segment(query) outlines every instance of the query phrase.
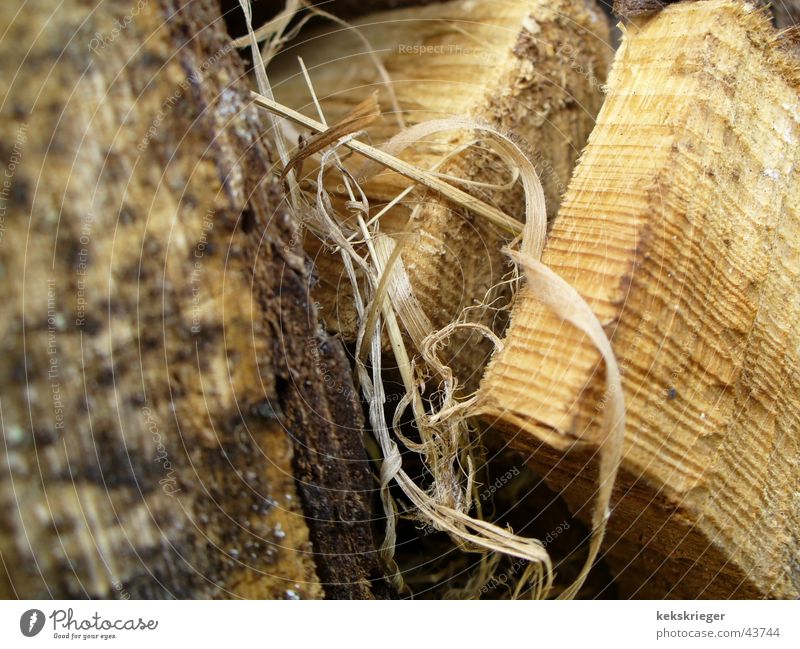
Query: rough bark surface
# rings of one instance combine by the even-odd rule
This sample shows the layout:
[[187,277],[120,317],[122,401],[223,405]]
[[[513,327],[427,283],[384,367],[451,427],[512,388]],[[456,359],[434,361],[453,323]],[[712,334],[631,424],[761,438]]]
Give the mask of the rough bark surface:
[[385,595],[370,533],[370,479],[361,443],[361,417],[341,344],[321,332],[308,290],[309,267],[278,187],[267,172],[273,165],[260,114],[248,102],[242,65],[229,43],[215,3],[209,0],[149,2],[133,17],[129,1],[108,0],[96,8],[75,0],[56,5],[45,0],[31,0],[20,17],[0,11],[0,54],[5,69],[15,74],[2,98],[2,159],[6,167],[0,234],[0,271],[5,289],[0,320],[0,554],[0,595],[7,597],[366,597]]
[[[752,4],[770,7],[777,27],[784,28],[800,25],[800,0],[776,0],[769,2],[765,0],[752,0]],[[614,0],[613,9],[616,14],[624,18],[632,18],[657,12],[678,0]]]
[[669,4],[679,0],[615,0],[613,7],[616,14],[624,18],[631,18],[659,11]]
[[[787,57],[766,15],[729,0],[677,4],[629,29],[609,77],[609,93],[548,240],[544,260],[587,299],[611,338],[622,372],[628,415],[624,457],[605,549],[623,594],[647,597],[797,597],[800,593],[800,470],[800,256],[799,171],[800,108],[796,59]],[[537,467],[558,490],[564,489],[574,508],[586,513],[595,487],[590,458],[606,400],[599,354],[587,339],[523,293],[516,303],[504,350],[495,356],[481,384],[482,405],[488,421],[502,427],[516,444],[529,450]]]

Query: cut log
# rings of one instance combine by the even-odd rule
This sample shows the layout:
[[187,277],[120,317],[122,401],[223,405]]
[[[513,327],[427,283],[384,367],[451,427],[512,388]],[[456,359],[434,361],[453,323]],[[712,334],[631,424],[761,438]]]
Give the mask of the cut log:
[[[397,102],[408,124],[448,117],[471,118],[485,121],[516,135],[533,158],[542,177],[551,211],[555,212],[579,152],[585,142],[602,99],[601,87],[610,53],[607,18],[594,3],[542,0],[458,0],[447,3],[374,14],[355,23],[375,49],[391,79]],[[508,236],[481,218],[469,216],[433,195],[418,191],[412,200],[422,205],[410,222],[410,201],[383,217],[382,228],[388,233],[409,233],[402,256],[415,294],[435,329],[455,321],[465,307],[484,301],[489,290],[497,286],[510,269],[500,251]],[[399,130],[388,91],[360,40],[350,31],[339,28],[305,37],[302,44],[291,46],[269,67],[277,100],[316,118],[316,111],[295,57],[302,56],[328,122],[333,124],[375,89],[386,115],[367,131],[372,142],[383,142]],[[447,157],[474,137],[462,131],[432,137],[406,151],[404,159],[426,170],[444,162],[439,171],[470,180],[491,183],[503,183],[511,174],[494,156],[474,149],[447,161]],[[339,257],[321,251],[312,236],[307,238],[307,248],[319,268],[320,284],[316,292],[328,327],[353,340],[357,324]],[[362,183],[372,205],[381,207],[407,187],[408,180],[388,171]],[[460,350],[461,367],[471,368],[477,378],[489,350],[479,336],[452,343]],[[522,201],[519,191],[479,190],[478,196],[515,216],[520,216]],[[494,310],[472,314],[501,331],[507,322],[501,318],[493,323]],[[346,199],[342,185],[329,188],[341,199]],[[354,158],[348,164],[355,172],[363,160]],[[502,298],[503,288],[494,297]]]
[[[609,93],[549,237],[543,260],[585,296],[610,336],[622,369],[628,417],[624,457],[615,493],[605,550],[624,595],[646,597],[798,597],[800,593],[800,469],[800,158],[800,105],[797,61],[786,56],[765,14],[733,0],[677,3],[629,27],[609,78]],[[594,485],[588,431],[599,425],[605,401],[599,354],[585,338],[522,292],[515,303],[505,349],[492,360],[480,387],[484,420],[503,429],[554,487],[565,492],[576,512],[589,512]]]
[[112,597],[369,597],[386,595],[369,527],[372,481],[361,444],[362,417],[341,345],[321,332],[308,290],[309,272],[292,223],[281,206],[282,192],[267,171],[274,165],[259,113],[250,102],[243,67],[231,46],[212,0],[141,2],[134,21],[129,20],[130,2],[114,0],[91,12],[74,0],[57,5],[35,0],[20,14],[2,12],[0,54],[6,69],[17,72],[2,101],[2,159],[9,162],[2,197],[0,264],[5,289],[0,320],[0,410],[3,438],[0,450],[0,596],[32,598]]

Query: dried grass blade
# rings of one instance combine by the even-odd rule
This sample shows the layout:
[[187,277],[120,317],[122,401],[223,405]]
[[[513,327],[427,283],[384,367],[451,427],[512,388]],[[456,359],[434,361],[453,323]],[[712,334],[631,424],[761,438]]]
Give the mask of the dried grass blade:
[[302,168],[302,164],[305,159],[327,148],[342,138],[362,130],[379,118],[381,114],[377,99],[377,91],[354,107],[346,116],[334,125],[318,133],[312,137],[296,152],[285,166],[281,174],[281,180],[293,169],[299,177]]
[[[400,159],[377,148],[353,139],[345,143],[348,148],[406,177],[439,193],[449,200],[485,218],[503,230],[515,236],[521,233],[523,228],[521,223],[497,209],[463,191]],[[251,97],[255,104],[275,114],[286,118],[317,132],[325,130],[325,125],[252,90]]]

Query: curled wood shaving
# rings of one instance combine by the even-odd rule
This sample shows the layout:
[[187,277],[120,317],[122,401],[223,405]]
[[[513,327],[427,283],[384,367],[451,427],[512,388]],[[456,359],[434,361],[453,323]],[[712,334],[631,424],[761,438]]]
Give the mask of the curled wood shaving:
[[[316,186],[316,208],[311,215],[315,229],[339,252],[352,288],[359,324],[357,340],[356,376],[369,407],[369,420],[383,455],[380,476],[381,496],[386,516],[386,534],[381,550],[399,589],[404,585],[394,561],[397,509],[388,487],[394,481],[424,521],[447,533],[467,550],[498,553],[530,562],[515,592],[519,594],[529,578],[534,597],[547,597],[554,579],[550,557],[538,539],[525,538],[471,515],[474,469],[470,420],[481,413],[481,393],[461,398],[455,376],[439,355],[441,343],[457,327],[481,328],[471,323],[454,323],[440,331],[431,331],[401,263],[402,239],[395,243],[377,232],[377,222],[369,219],[370,203],[353,175],[338,162],[337,148],[347,147],[367,157],[371,164],[386,167],[436,191],[449,200],[485,218],[515,236],[521,234],[520,251],[508,250],[510,258],[524,271],[529,293],[571,324],[585,332],[604,357],[609,400],[600,432],[591,433],[599,455],[599,484],[592,515],[592,535],[587,559],[577,579],[560,596],[575,597],[597,556],[605,532],[612,489],[620,461],[625,422],[625,411],[619,370],[607,336],[586,302],[573,288],[540,261],[546,237],[546,214],[543,190],[536,171],[513,138],[486,124],[459,118],[429,121],[404,130],[379,149],[355,140],[351,124],[317,140],[312,152],[322,152]],[[443,181],[434,173],[411,166],[395,155],[431,134],[459,129],[482,132],[492,138],[501,154],[511,161],[525,191],[524,224]],[[367,253],[365,257],[354,248],[351,235],[337,218],[323,178],[335,159],[336,167],[360,194],[350,200]],[[406,392],[394,412],[391,426],[386,421],[381,339],[385,328]],[[275,102],[271,97],[252,93],[254,103],[323,135],[329,130],[322,124]],[[433,479],[430,488],[422,489],[405,471],[397,440],[419,455]],[[401,435],[397,425],[405,409],[411,407],[421,440],[414,443]],[[422,366],[409,355],[398,316],[421,354]],[[439,389],[426,393],[425,378],[438,377]],[[295,160],[286,159],[285,169],[290,178]],[[483,572],[496,561],[481,563]],[[371,114],[369,107],[363,107],[363,115]],[[359,271],[367,283],[359,280]]]

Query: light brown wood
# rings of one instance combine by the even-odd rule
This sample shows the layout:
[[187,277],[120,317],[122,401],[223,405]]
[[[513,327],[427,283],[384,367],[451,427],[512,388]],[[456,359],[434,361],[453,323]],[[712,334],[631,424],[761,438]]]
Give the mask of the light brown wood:
[[[601,87],[610,53],[607,18],[593,2],[536,0],[460,1],[374,14],[355,23],[375,49],[391,78],[398,103],[407,124],[454,116],[484,120],[519,137],[541,173],[553,215],[602,99]],[[509,237],[480,216],[453,209],[435,193],[418,191],[401,207],[384,216],[382,228],[390,233],[411,232],[402,255],[413,287],[426,315],[437,329],[453,321],[464,308],[484,299],[489,289],[497,285],[510,268],[499,250]],[[317,119],[317,113],[295,57],[302,56],[329,124],[335,122],[376,88],[385,116],[367,131],[372,144],[383,142],[400,129],[389,96],[362,43],[350,31],[338,29],[307,36],[301,44],[291,45],[269,68],[277,100]],[[317,264],[321,281],[316,293],[328,326],[353,340],[355,333],[355,319],[346,279],[336,257],[322,252],[313,239],[307,237],[307,247]],[[472,151],[446,162],[440,171],[471,180],[496,183],[510,176],[493,155]],[[455,132],[433,137],[403,153],[404,160],[428,170],[474,136],[468,133]],[[395,173],[386,172],[362,184],[373,205],[382,206],[409,185],[407,179]],[[476,381],[488,350],[480,337],[457,339],[452,348]],[[518,219],[521,215],[520,191],[468,190]],[[490,311],[474,315],[501,330],[507,322]],[[409,205],[424,203],[414,220],[409,223]],[[347,162],[354,171],[360,167],[359,157]],[[329,187],[344,199],[344,187]]]
[[[800,171],[800,105],[797,61],[786,56],[765,14],[732,0],[672,4],[657,15],[630,24],[609,77],[609,93],[554,224],[543,260],[584,295],[608,332],[622,369],[628,417],[623,464],[616,489],[605,552],[624,595],[663,597],[797,597],[800,593],[800,470]],[[515,304],[505,349],[493,359],[480,388],[485,422],[503,429],[514,444],[531,452],[531,461],[556,489],[563,489],[575,510],[588,513],[593,489],[592,447],[583,442],[587,431],[599,424],[605,399],[598,353],[586,339],[538,305],[523,291]]]
[[384,591],[370,530],[372,480],[360,442],[361,412],[342,347],[321,331],[308,291],[306,264],[291,220],[279,209],[283,193],[270,173],[271,143],[260,139],[261,115],[249,98],[244,67],[230,43],[214,0],[147,2],[124,30],[116,28],[132,6],[125,0],[109,0],[90,13],[83,3],[33,0],[18,15],[4,10],[0,16],[0,61],[15,74],[3,96],[0,132],[5,167],[0,235],[0,428],[0,597],[45,598],[370,597]]

